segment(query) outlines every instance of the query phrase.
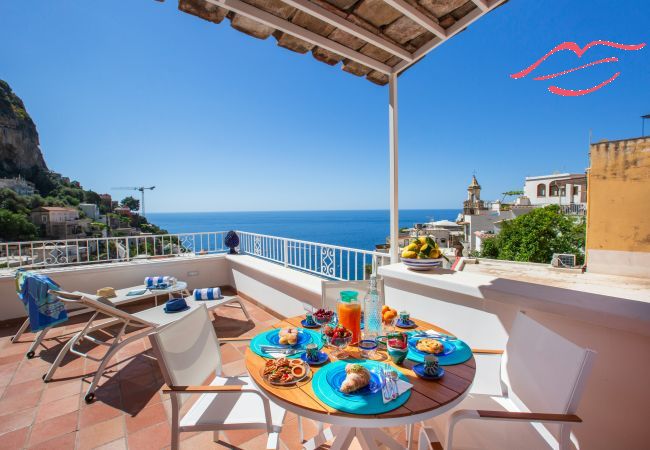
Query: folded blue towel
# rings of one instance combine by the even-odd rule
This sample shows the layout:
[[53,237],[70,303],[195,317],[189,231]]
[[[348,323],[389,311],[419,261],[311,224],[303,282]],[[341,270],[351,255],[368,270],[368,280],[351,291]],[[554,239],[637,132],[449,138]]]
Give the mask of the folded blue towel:
[[170,286],[175,285],[177,281],[175,277],[169,276],[149,276],[144,279],[144,285],[149,288],[154,287],[161,285],[165,285]]
[[222,297],[221,291],[219,287],[213,287],[215,288],[194,289],[193,293],[196,300],[212,300],[221,299]]

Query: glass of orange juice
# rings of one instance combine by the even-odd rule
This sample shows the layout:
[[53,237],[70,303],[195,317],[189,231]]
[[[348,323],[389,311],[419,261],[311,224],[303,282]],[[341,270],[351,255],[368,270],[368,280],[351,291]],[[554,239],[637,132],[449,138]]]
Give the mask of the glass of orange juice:
[[351,344],[357,344],[361,338],[361,306],[358,300],[358,292],[354,291],[340,291],[340,299],[337,305],[337,312],[339,324],[343,326],[352,332]]

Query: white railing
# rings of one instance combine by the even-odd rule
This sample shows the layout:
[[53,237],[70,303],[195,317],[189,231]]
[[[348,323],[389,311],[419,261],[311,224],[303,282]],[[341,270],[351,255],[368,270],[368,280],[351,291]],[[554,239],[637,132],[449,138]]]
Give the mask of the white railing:
[[96,238],[84,238],[61,240],[27,241],[21,242],[0,243],[0,267],[9,268],[27,267],[34,268],[44,268],[55,266],[132,261],[133,260],[186,255],[197,255],[219,253],[227,250],[224,243],[225,232],[206,232],[202,233],[189,233]]
[[586,215],[586,204],[578,203],[574,203],[576,204],[560,205],[561,212],[568,215]]
[[[133,261],[178,256],[198,256],[208,254],[222,253],[229,251],[224,242],[227,231],[217,232],[189,233],[116,237],[34,241],[0,243],[0,268],[14,269],[19,267],[37,269],[60,266]],[[239,249],[241,253],[278,263],[288,267],[332,279],[345,280],[364,280],[381,265],[389,262],[389,254],[338,246],[238,231],[240,242]]]
[[362,280],[367,278],[369,274],[374,272],[378,266],[389,263],[390,258],[388,254],[345,247],[246,232],[238,232],[240,239],[240,252],[271,261],[296,269],[332,279],[345,280]]

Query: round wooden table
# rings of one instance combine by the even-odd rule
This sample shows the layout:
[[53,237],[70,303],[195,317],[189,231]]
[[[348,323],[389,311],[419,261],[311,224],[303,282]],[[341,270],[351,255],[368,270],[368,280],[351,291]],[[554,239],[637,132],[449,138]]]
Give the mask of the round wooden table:
[[[468,393],[475,377],[475,361],[473,357],[461,364],[444,366],[446,374],[439,380],[432,381],[419,378],[411,369],[416,363],[407,359],[402,366],[394,365],[384,350],[379,352],[384,361],[406,376],[413,386],[411,395],[405,404],[394,410],[378,415],[364,415],[344,413],[320,401],[312,389],[311,380],[291,387],[274,387],[263,380],[261,373],[266,359],[254,353],[248,347],[245,357],[247,370],[254,384],[272,400],[287,410],[318,422],[332,424],[332,428],[322,433],[310,442],[305,444],[305,448],[313,448],[334,437],[333,449],[346,448],[356,435],[365,448],[376,448],[375,440],[391,448],[401,449],[405,448],[379,429],[386,427],[409,425],[434,417],[447,411],[459,403]],[[278,322],[271,328],[300,327],[304,316],[298,316]],[[435,330],[450,335],[447,331],[427,322],[414,319],[418,330]],[[363,359],[356,346],[350,346],[345,350],[351,358]],[[312,366],[313,374],[319,370],[319,366]],[[330,349],[324,346],[323,351],[330,353]]]

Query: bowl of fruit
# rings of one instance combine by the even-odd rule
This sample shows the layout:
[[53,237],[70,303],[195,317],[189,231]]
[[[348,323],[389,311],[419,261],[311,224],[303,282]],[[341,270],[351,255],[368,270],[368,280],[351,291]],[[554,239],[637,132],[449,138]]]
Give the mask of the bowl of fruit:
[[417,271],[425,271],[441,267],[444,259],[446,259],[435,241],[429,236],[422,236],[412,240],[410,244],[403,249],[401,255],[401,260],[409,269]]
[[313,315],[314,318],[317,323],[322,326],[333,322],[335,318],[335,313],[331,310],[321,308],[316,311]]
[[397,310],[387,305],[382,305],[382,323],[385,330],[392,331],[394,330],[396,321],[398,314]]
[[328,344],[338,349],[337,356],[338,358],[342,358],[344,354],[344,350],[350,343],[352,339],[352,332],[346,328],[340,325],[333,327],[329,325],[324,327],[324,334],[326,338]]

